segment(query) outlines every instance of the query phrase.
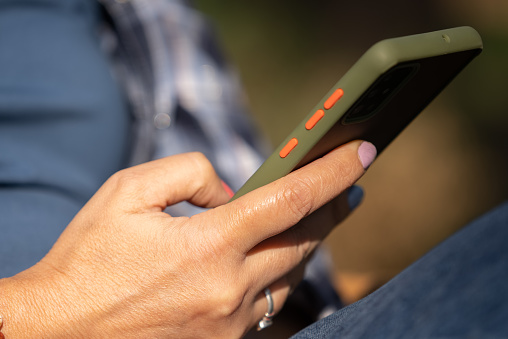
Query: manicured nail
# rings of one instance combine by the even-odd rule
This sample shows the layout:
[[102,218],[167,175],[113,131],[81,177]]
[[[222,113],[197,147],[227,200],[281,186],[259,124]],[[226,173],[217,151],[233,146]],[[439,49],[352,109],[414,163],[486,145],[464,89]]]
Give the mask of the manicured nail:
[[372,163],[376,157],[377,153],[377,151],[375,147],[372,143],[364,141],[360,146],[358,150],[358,152],[359,158],[362,164],[364,169],[367,169]]
[[363,189],[360,186],[354,185],[348,189],[348,196],[347,198],[349,207],[351,211],[357,208],[363,199],[364,193]]
[[225,182],[221,180],[222,185],[226,192],[229,194],[229,195],[231,199],[234,195],[234,192]]

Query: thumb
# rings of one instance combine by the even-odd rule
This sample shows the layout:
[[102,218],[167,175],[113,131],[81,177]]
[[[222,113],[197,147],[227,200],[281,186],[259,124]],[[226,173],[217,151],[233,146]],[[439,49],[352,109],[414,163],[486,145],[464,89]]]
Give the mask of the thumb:
[[197,153],[184,153],[149,162],[120,171],[114,174],[103,186],[97,194],[108,196],[108,199],[116,199],[126,209],[132,212],[153,211],[163,210],[167,207],[182,201],[187,201],[197,206],[204,207],[215,207],[226,203],[231,197],[231,191],[217,175],[212,165],[204,155]]

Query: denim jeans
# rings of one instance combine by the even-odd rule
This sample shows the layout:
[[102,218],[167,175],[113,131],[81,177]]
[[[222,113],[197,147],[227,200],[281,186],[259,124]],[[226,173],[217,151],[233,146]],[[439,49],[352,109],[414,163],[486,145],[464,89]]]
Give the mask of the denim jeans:
[[470,224],[440,244],[385,285],[367,297],[313,324],[295,335],[293,339],[314,338],[508,338],[508,202]]

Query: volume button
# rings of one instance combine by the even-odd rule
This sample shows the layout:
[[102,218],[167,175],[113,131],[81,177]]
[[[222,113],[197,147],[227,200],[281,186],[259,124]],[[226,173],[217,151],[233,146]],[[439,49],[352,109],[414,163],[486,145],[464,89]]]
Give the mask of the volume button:
[[320,109],[318,110],[317,110],[311,118],[306,122],[305,127],[307,130],[311,130],[324,116],[325,114],[324,110]]
[[325,102],[324,104],[324,108],[327,110],[333,107],[338,100],[343,96],[344,92],[340,87],[339,89],[335,90]]
[[295,138],[292,138],[283,148],[280,152],[279,154],[281,158],[283,158],[287,157],[292,150],[297,146],[298,142],[299,141]]

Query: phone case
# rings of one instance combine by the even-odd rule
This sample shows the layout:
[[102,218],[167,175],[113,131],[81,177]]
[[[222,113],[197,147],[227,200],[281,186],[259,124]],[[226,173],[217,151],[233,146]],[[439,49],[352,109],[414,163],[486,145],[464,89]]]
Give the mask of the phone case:
[[[474,51],[466,59],[455,62],[451,59],[441,68],[446,73],[448,68],[453,68],[455,63],[463,63],[463,66],[453,69],[443,78],[442,82],[435,85],[427,80],[427,86],[436,86],[427,92],[426,98],[417,98],[422,102],[410,117],[393,117],[391,124],[383,137],[387,140],[379,141],[376,145],[379,154],[394,137],[442,90],[464,66],[482,50],[482,41],[477,31],[470,27],[460,27],[427,33],[384,40],[373,45],[328,92],[275,150],[256,172],[235,195],[233,200],[248,192],[280,178],[297,168],[312,160],[308,154],[324,136],[332,133],[341,133],[345,135],[343,143],[358,138],[368,139],[370,133],[376,141],[382,126],[377,126],[377,132],[374,131],[376,125],[384,125],[381,120],[372,122],[369,131],[353,131],[356,127],[347,128],[347,124],[353,125],[354,121],[346,124],[339,122],[350,109],[367,93],[381,76],[398,65],[402,67],[411,67],[413,61],[429,60],[433,62],[452,57],[463,51]],[[321,152],[329,151],[337,146],[332,144],[324,146]],[[400,126],[392,122],[401,119]],[[413,93],[418,89],[412,88]],[[409,75],[411,70],[405,71]]]

